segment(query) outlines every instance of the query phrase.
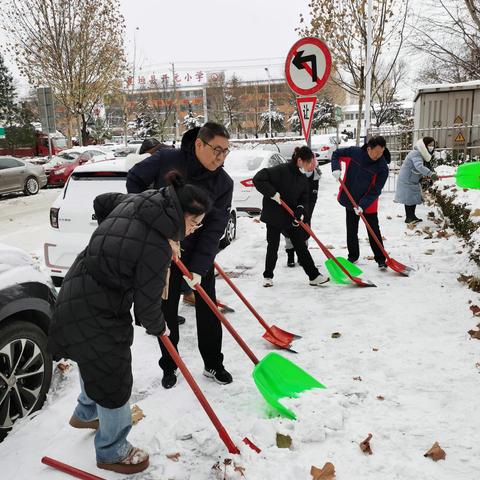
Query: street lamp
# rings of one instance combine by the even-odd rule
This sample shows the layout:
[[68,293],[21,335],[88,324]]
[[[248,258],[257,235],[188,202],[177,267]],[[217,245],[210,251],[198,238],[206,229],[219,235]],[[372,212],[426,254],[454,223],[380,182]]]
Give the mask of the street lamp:
[[269,137],[272,138],[272,127],[271,108],[271,80],[269,71],[268,67],[264,67],[267,74],[268,80],[268,103],[269,123]]

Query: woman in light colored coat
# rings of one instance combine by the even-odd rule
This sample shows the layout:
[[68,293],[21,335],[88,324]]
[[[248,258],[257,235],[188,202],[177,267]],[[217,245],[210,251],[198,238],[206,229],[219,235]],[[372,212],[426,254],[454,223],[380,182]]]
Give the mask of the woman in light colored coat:
[[431,137],[424,137],[416,142],[413,150],[406,157],[400,169],[394,201],[405,205],[406,218],[405,223],[409,224],[423,221],[415,216],[416,205],[423,203],[420,181],[424,177],[430,177],[434,180],[438,179],[437,175],[424,165],[424,161],[427,162],[431,159],[435,146],[435,140]]

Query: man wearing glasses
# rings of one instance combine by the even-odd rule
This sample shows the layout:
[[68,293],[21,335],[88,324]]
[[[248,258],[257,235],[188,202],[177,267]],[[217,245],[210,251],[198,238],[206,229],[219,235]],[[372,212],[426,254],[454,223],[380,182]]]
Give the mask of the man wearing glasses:
[[[194,288],[199,282],[215,303],[215,278],[213,264],[219,249],[219,242],[224,232],[229,218],[233,189],[233,181],[222,167],[229,152],[229,134],[225,127],[217,123],[209,122],[202,126],[191,148],[181,149],[162,149],[134,166],[128,173],[126,186],[129,193],[138,193],[150,188],[157,189],[166,186],[165,175],[172,170],[178,170],[185,178],[187,183],[192,183],[205,189],[211,195],[213,206],[195,232],[182,242],[182,260],[193,275],[193,280],[185,279],[195,292],[195,304],[199,350],[204,362],[204,375],[221,384],[232,383],[232,375],[223,367],[222,340],[222,329],[219,321]],[[179,340],[179,332],[177,315],[183,277],[179,269],[172,263],[169,284],[168,300],[163,301],[162,309],[170,332],[170,339],[176,348]],[[162,384],[164,388],[172,388],[177,382],[175,363],[160,341],[162,354],[159,364],[163,371]]]

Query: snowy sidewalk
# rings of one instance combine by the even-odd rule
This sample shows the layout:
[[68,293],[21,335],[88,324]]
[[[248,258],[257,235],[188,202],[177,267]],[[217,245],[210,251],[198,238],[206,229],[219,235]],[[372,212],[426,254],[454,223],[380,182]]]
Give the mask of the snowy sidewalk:
[[[380,224],[387,249],[394,258],[416,269],[410,278],[401,277],[391,271],[379,271],[374,261],[363,258],[371,255],[364,227],[360,225],[362,276],[374,282],[378,288],[360,288],[329,283],[324,287],[309,287],[302,268],[287,269],[285,253],[281,250],[273,288],[261,288],[263,265],[266,247],[264,225],[247,218],[239,218],[237,240],[217,258],[224,270],[240,273],[234,281],[268,322],[304,336],[294,344],[299,354],[282,353],[324,383],[328,389],[309,392],[299,400],[289,400],[299,418],[294,422],[277,417],[268,419],[268,410],[251,377],[253,365],[225,330],[224,335],[225,365],[234,377],[233,385],[219,386],[201,376],[202,364],[196,345],[196,333],[193,308],[181,307],[188,320],[181,328],[180,352],[226,428],[243,453],[237,458],[229,454],[181,376],[177,387],[167,391],[161,388],[157,341],[137,327],[134,348],[134,391],[132,402],[140,405],[146,416],[131,432],[129,441],[150,451],[151,468],[136,479],[223,479],[224,458],[231,458],[244,469],[247,480],[287,480],[310,479],[310,465],[321,467],[328,461],[335,465],[337,480],[370,479],[474,480],[480,470],[480,431],[475,420],[480,388],[479,380],[480,342],[470,339],[467,331],[477,325],[467,302],[479,303],[479,296],[457,282],[458,274],[473,270],[457,237],[436,238],[437,225],[426,220],[429,207],[419,207],[417,215],[425,220],[411,231],[403,223],[403,206],[393,204],[393,195],[385,192],[380,201]],[[73,430],[68,424],[78,390],[76,368],[62,377],[58,372],[46,407],[33,420],[20,423],[1,446],[0,469],[2,479],[58,479],[69,478],[40,464],[40,458],[45,454],[108,479],[122,477],[95,468],[93,434]],[[337,187],[325,166],[312,227],[324,243],[335,247],[334,254],[346,257],[344,209],[335,202]],[[264,332],[223,281],[218,280],[218,297],[236,309],[228,318],[261,359],[271,348],[260,336]],[[437,441],[446,452],[446,460],[435,463],[422,455]],[[276,445],[276,432],[292,437],[292,449],[279,449]],[[365,455],[357,445],[371,433],[373,455]],[[259,456],[240,442],[246,435],[263,450]],[[313,257],[325,272],[321,251],[310,242]],[[434,233],[430,239],[416,233],[428,225]],[[226,478],[243,478],[228,465]],[[167,459],[165,455],[180,452],[178,462]],[[223,472],[211,468],[219,460]],[[340,332],[340,338],[332,338],[332,332]]]

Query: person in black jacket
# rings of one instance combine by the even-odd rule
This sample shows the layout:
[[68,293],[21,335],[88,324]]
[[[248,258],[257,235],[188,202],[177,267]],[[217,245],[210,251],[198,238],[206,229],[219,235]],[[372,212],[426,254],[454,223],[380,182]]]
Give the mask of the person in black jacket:
[[[315,167],[315,156],[309,147],[296,147],[290,163],[260,170],[254,177],[253,182],[257,190],[264,195],[262,213],[260,219],[267,225],[267,251],[265,263],[264,280],[264,288],[273,286],[274,270],[277,262],[280,239],[282,232],[289,237],[297,254],[299,261],[308,277],[310,285],[317,286],[329,281],[318,270],[315,265],[306,245],[304,233],[296,220],[304,220],[309,211],[308,199],[309,195],[309,187],[307,177],[303,174]],[[281,205],[281,199],[295,212],[295,220]]]
[[135,316],[150,334],[155,336],[168,335],[161,307],[167,271],[177,242],[197,229],[211,205],[208,195],[198,187],[184,184],[182,177],[173,171],[169,176],[172,185],[158,190],[150,190],[138,195],[111,193],[99,195],[93,203],[99,224],[85,250],[78,256],[65,278],[57,300],[49,332],[48,348],[55,358],[69,358],[77,362],[80,374],[81,391],[76,408],[70,420],[70,426],[97,429],[95,440],[97,467],[127,474],[137,473],[148,467],[149,458],[146,452],[131,445],[126,438],[131,428],[131,414],[129,404],[133,382],[130,346],[133,340],[133,328],[130,310],[133,303]]
[[[181,172],[188,182],[201,187],[209,193],[214,206],[205,218],[201,229],[182,243],[182,260],[193,275],[193,280],[186,281],[192,289],[199,282],[212,300],[216,302],[214,269],[213,264],[219,249],[219,242],[224,232],[229,218],[233,191],[233,182],[223,168],[223,164],[229,152],[229,133],[222,125],[209,122],[202,126],[190,148],[176,149],[163,149],[133,167],[129,172],[127,178],[127,190],[131,193],[141,192],[152,185],[157,189],[165,184],[164,174],[173,168]],[[222,350],[222,330],[220,322],[195,290],[195,303],[199,349],[204,362],[204,375],[221,384],[232,383],[232,375],[224,368]],[[163,305],[163,311],[168,326],[171,332],[170,339],[177,348],[179,338],[179,332],[177,316],[183,275],[176,266],[172,264],[169,286],[168,299]],[[159,364],[163,371],[162,384],[164,388],[171,388],[177,383],[176,366],[168,352],[160,342],[162,354]]]
[[[307,178],[309,187],[308,207],[308,211],[305,215],[304,222],[311,226],[311,220],[315,206],[317,201],[319,184],[321,173],[317,166],[316,158],[312,164],[311,169],[304,172],[304,174]],[[288,236],[285,236],[285,250],[287,254],[287,267],[295,267],[295,253],[292,242]],[[308,242],[308,237],[306,241]]]

